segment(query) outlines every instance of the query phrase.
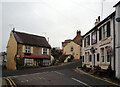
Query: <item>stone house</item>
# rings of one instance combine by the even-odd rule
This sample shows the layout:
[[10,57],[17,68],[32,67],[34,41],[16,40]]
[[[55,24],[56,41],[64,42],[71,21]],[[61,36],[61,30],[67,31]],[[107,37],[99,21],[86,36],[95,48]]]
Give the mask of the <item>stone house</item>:
[[24,61],[24,66],[41,66],[41,65],[45,66],[49,65],[50,61],[51,51],[51,47],[45,38],[45,37],[40,36],[26,33],[22,32],[15,31],[14,29],[13,29],[10,34],[9,40],[7,46],[7,69],[12,70],[16,70],[16,63],[15,58],[20,59],[21,57]]

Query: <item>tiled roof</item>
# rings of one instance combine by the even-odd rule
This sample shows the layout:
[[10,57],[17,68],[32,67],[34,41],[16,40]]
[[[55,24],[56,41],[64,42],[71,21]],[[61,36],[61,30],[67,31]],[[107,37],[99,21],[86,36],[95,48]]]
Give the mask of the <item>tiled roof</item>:
[[31,34],[24,33],[22,32],[12,31],[17,42],[21,44],[35,46],[42,47],[51,48],[51,47],[45,38],[45,37],[40,36]]

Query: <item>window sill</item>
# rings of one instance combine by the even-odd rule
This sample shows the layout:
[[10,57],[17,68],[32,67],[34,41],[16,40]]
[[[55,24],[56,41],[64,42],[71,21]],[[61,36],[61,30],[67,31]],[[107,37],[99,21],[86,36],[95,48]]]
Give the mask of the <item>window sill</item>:
[[100,41],[104,41],[108,39],[108,37],[105,38]]
[[110,65],[108,64],[104,62],[105,63],[102,63],[99,65],[108,66]]

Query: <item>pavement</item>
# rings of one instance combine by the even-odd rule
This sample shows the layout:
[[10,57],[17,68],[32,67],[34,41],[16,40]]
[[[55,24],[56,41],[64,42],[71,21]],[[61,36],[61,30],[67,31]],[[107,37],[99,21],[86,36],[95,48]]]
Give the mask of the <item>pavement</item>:
[[9,82],[10,81],[14,86],[14,87],[29,86],[35,87],[38,86],[60,86],[58,85],[65,86],[71,86],[69,85],[75,86],[96,87],[96,86],[113,87],[119,87],[119,85],[111,83],[106,80],[107,81],[100,79],[96,78],[89,75],[76,69],[76,67],[81,67],[81,61],[74,61],[76,62],[72,62],[68,64],[65,64],[57,66],[49,67],[40,69],[36,69],[20,70],[13,72],[12,70],[10,73],[6,72],[5,71],[3,75],[6,79],[7,77]]

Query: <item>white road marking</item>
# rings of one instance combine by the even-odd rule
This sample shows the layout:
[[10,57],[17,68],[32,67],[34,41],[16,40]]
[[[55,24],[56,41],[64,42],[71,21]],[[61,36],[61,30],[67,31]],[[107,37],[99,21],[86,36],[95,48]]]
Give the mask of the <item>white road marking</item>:
[[92,87],[87,84],[81,81],[74,78],[71,79],[80,83],[89,87]]
[[[40,72],[42,73],[38,73],[28,74],[22,75],[10,76],[7,77],[18,77],[31,75],[35,75],[47,73],[49,72]],[[52,72],[53,72],[53,71],[52,70]]]
[[55,71],[54,72],[61,75],[63,75],[65,74]]

